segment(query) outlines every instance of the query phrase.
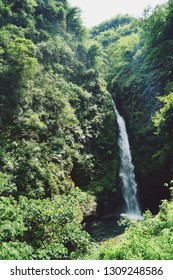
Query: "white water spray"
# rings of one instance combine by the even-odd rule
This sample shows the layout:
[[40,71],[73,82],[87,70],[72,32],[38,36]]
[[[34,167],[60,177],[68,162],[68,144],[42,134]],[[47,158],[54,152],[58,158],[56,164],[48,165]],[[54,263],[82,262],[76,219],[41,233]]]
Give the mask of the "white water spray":
[[119,113],[113,100],[113,104],[117,119],[117,121],[119,129],[119,134],[118,143],[120,154],[120,161],[121,159],[120,166],[119,174],[121,181],[122,189],[122,193],[124,198],[125,206],[125,214],[130,218],[137,218],[137,219],[142,217],[140,208],[137,197],[137,184],[135,178],[134,171],[134,167],[132,163],[132,159],[130,149],[128,137],[126,129],[125,121]]

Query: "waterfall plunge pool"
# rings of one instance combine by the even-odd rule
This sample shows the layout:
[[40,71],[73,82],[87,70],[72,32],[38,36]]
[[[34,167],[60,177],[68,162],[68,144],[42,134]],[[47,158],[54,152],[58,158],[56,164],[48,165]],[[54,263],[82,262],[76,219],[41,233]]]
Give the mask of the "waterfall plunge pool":
[[119,219],[114,215],[110,215],[104,217],[99,220],[92,223],[90,225],[87,231],[96,242],[101,242],[111,238],[113,238],[122,234],[124,231],[126,227],[127,226],[122,225],[121,227],[118,223]]

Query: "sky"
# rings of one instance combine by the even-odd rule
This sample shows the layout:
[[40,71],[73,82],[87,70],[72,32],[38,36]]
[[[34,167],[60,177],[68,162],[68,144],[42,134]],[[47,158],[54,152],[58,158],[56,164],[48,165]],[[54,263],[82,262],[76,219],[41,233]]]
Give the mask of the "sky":
[[127,14],[137,16],[142,16],[144,9],[148,6],[154,7],[158,4],[162,4],[168,2],[168,0],[69,0],[72,6],[78,6],[82,12],[82,19],[86,27],[91,27],[100,23],[106,20],[116,16],[118,14]]

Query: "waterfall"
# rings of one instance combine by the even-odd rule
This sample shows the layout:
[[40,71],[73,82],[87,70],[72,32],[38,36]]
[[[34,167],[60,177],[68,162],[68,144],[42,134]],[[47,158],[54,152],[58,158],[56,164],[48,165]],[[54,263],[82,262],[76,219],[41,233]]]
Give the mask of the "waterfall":
[[114,110],[116,114],[119,131],[118,143],[120,154],[120,167],[119,174],[121,182],[122,188],[122,193],[124,200],[124,211],[126,215],[130,218],[140,218],[141,216],[141,212],[137,197],[137,184],[135,179],[134,168],[132,161],[131,153],[129,143],[128,136],[124,119],[122,117],[119,113],[117,109],[114,100],[113,103]]

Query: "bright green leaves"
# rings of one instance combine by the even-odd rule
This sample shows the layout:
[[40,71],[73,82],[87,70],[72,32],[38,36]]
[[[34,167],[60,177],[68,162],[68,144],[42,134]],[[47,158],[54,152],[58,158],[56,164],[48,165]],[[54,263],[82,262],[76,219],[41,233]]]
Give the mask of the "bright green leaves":
[[4,67],[5,69],[5,62],[3,57],[4,51],[4,50],[0,45],[0,75],[3,75],[5,71]]
[[32,141],[28,142],[22,141],[19,146],[16,142],[16,145],[9,147],[5,156],[5,168],[9,173],[13,174],[13,179],[17,185],[17,194],[19,195],[24,194],[30,197],[36,198],[40,198],[45,197],[45,191],[44,178],[45,170],[44,166],[41,161],[42,156],[41,149],[36,142]]
[[[139,37],[138,32],[139,30],[138,21],[126,15],[127,16],[118,16],[112,19],[101,24],[97,27],[93,28],[91,32],[97,42],[103,46],[102,53],[98,55],[102,57],[102,61],[103,59],[104,65],[102,62],[102,67],[104,70],[103,74],[106,79],[110,82],[115,77],[119,78],[122,73],[127,73],[126,69],[135,52],[139,42]],[[103,51],[104,48],[104,53]]]
[[165,136],[172,137],[173,133],[173,93],[170,93],[169,95],[161,97],[159,99],[163,104],[162,108],[157,112],[156,113],[154,117],[153,115],[153,122],[155,126],[157,129],[157,133],[160,134],[164,134]]
[[24,1],[15,0],[13,1],[10,0],[6,1],[1,1],[3,2],[1,12],[1,21],[3,24],[4,25],[10,24],[14,24],[25,28],[29,26],[33,26],[34,22],[33,15],[35,10],[36,4],[37,3],[33,0],[22,0]]
[[86,33],[86,32],[83,26],[82,21],[80,16],[81,12],[78,7],[69,7],[67,14],[67,18],[66,21],[67,25],[67,29],[71,32],[75,33],[75,34],[78,38],[80,41],[83,38]]
[[15,241],[16,239],[21,237],[26,229],[24,224],[23,217],[19,204],[11,196],[9,197],[0,197],[0,225],[1,223],[0,230],[0,243],[3,242]]
[[[124,61],[130,61],[131,57],[130,56],[131,52],[133,54],[135,51],[135,47],[137,47],[139,42],[139,35],[134,33],[134,34],[129,35],[121,38],[117,41],[115,45],[111,45],[113,57],[114,60],[115,58],[115,63],[117,62],[116,59],[116,58],[123,62]],[[116,66],[119,66],[119,62],[118,65]]]
[[19,62],[22,62],[23,60],[28,58],[28,56],[34,56],[36,50],[34,45],[31,40],[29,40],[22,38],[16,38],[13,43],[10,44],[9,47],[8,53],[10,58],[15,61],[16,61],[17,57],[19,60]]
[[15,242],[9,241],[11,242],[6,242],[0,243],[0,259],[3,260],[31,260],[33,259],[32,254],[33,256],[33,248],[25,242],[13,241]]
[[[163,146],[157,151],[156,155],[155,155],[158,161],[165,165],[167,170],[171,170],[169,172],[173,171],[172,167],[173,153],[173,145],[172,141],[173,131],[173,94],[172,91],[169,95],[163,96],[158,99],[163,103],[163,104],[160,110],[156,111],[155,115],[152,118],[153,123],[156,129],[156,134],[159,136],[163,143]],[[172,83],[170,83],[168,87],[171,86],[172,88]]]
[[0,26],[2,26],[7,23],[7,18],[9,19],[10,16],[11,18],[12,12],[9,5],[6,5],[5,1],[1,0],[0,1]]
[[34,77],[36,73],[38,65],[37,60],[35,57],[36,53],[36,48],[31,40],[26,39],[21,37],[16,37],[15,33],[19,33],[18,35],[23,35],[19,27],[19,32],[17,32],[15,26],[8,26],[1,31],[0,34],[2,41],[0,64],[0,71],[1,75],[0,79],[1,83],[0,88],[1,89],[0,94],[0,98],[3,110],[7,111],[3,113],[4,122],[6,118],[6,115],[9,108],[8,117],[9,118],[16,108],[16,105],[21,98],[22,94],[22,89],[26,89],[28,84]]
[[17,11],[18,9],[22,9],[28,12],[29,14],[29,12],[32,13],[34,12],[34,8],[37,6],[37,2],[34,0],[23,0],[22,2],[19,0],[15,0],[13,1],[11,0],[6,1],[10,3],[8,4],[11,4],[11,7],[13,11]]
[[[0,233],[0,255],[1,259],[63,259],[76,257],[87,250],[89,246],[89,235],[83,231],[78,219],[81,215],[81,211],[78,205],[83,200],[82,195],[78,189],[72,191],[68,196],[62,196],[53,200],[46,199],[42,200],[34,200],[21,197],[18,202],[11,197],[6,198],[4,197],[0,199],[0,220],[1,224]],[[31,245],[26,245],[28,243]]]
[[164,7],[166,6],[164,5],[160,5],[158,6],[157,6],[152,14],[148,16],[146,14],[146,20],[145,18],[142,24],[143,24],[143,30],[145,31],[143,35],[144,36],[145,36],[144,40],[146,40],[148,45],[152,48],[155,47],[157,47],[164,39],[165,35],[165,31],[167,23],[167,17],[169,13],[168,9]]
[[67,259],[68,253],[68,249],[62,244],[57,242],[55,243],[50,244],[45,247],[37,249],[37,250],[34,254],[34,259],[41,260],[63,260]]
[[[2,47],[0,47],[0,52],[1,58],[4,53],[4,51]],[[0,61],[1,63],[2,61],[2,57]]]
[[89,41],[88,57],[88,62],[90,62],[91,67],[92,67],[98,70],[98,71],[102,69],[100,68],[104,66],[103,60],[104,56],[103,50],[101,46],[102,45],[97,42],[91,41],[90,43]]
[[92,35],[95,36],[96,36],[108,30],[112,29],[116,30],[118,27],[122,25],[122,26],[125,25],[129,24],[129,21],[130,23],[132,19],[133,18],[127,15],[120,15],[116,16],[116,17],[109,20],[105,21],[97,26],[93,28],[93,30],[91,32]]
[[16,191],[16,187],[14,183],[12,183],[12,176],[9,175],[4,173],[0,172],[0,195],[4,195],[3,196],[7,195],[12,194]]
[[7,52],[9,62],[11,65],[10,71],[11,69],[12,74],[17,75],[22,74],[21,78],[24,79],[31,79],[34,75],[36,70],[37,62],[36,58],[34,58],[36,51],[34,44],[29,40],[22,38],[16,38],[11,44],[10,42]]
[[108,49],[108,55],[110,62],[110,69],[111,75],[115,78],[113,79],[118,79],[123,73],[126,75],[128,71],[128,67],[131,66],[132,61],[135,54],[137,50],[139,43],[139,35],[136,33],[131,33],[133,34],[122,37],[113,44],[112,43]]
[[[4,160],[4,169],[8,171],[8,173],[12,174],[12,178],[15,183],[17,187],[17,196],[22,195],[32,198],[37,198],[53,197],[58,194],[62,192],[67,192],[72,184],[69,175],[68,169],[71,164],[71,158],[64,147],[65,156],[62,149],[62,155],[59,150],[55,151],[54,148],[45,144],[38,145],[38,144],[35,140],[26,141],[24,140],[19,143],[13,146],[9,146],[5,155]],[[56,145],[53,142],[52,145]],[[66,157],[69,158],[67,161]]]
[[28,116],[25,117],[23,121],[23,124],[27,127],[25,128],[29,128],[37,130],[43,130],[47,127],[46,126],[40,119],[38,114],[37,113],[33,113],[31,110],[29,113],[28,111]]

